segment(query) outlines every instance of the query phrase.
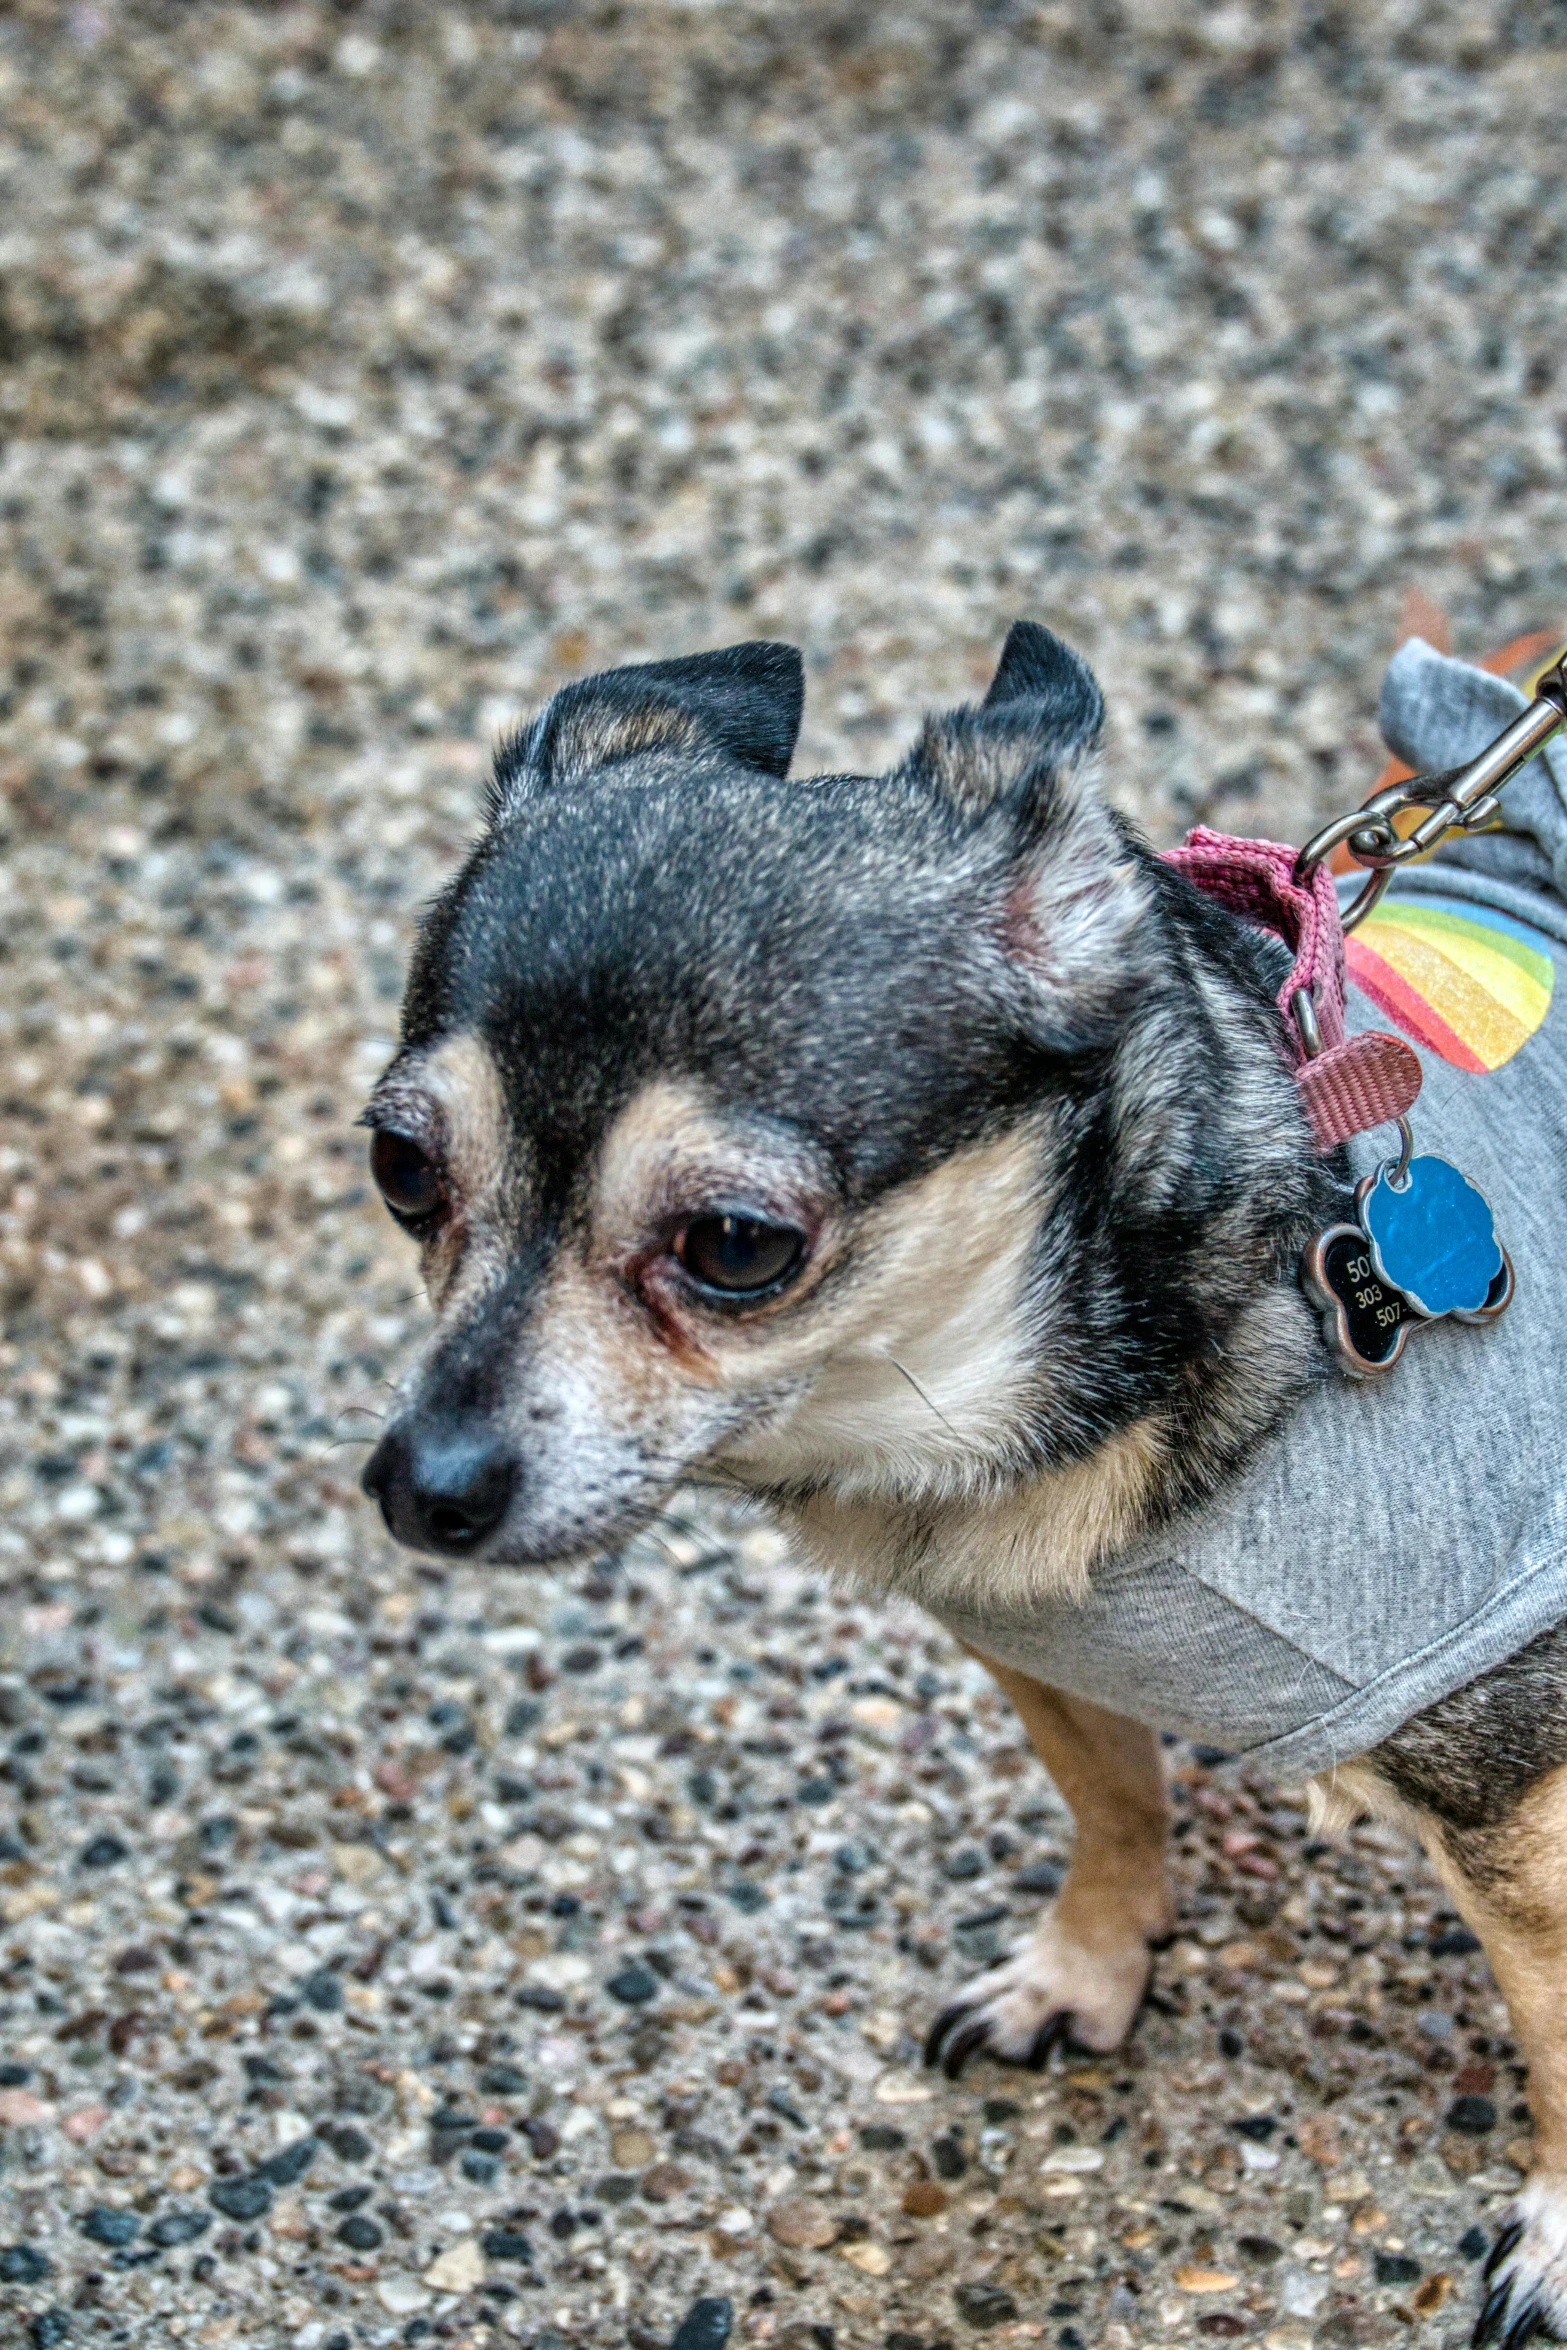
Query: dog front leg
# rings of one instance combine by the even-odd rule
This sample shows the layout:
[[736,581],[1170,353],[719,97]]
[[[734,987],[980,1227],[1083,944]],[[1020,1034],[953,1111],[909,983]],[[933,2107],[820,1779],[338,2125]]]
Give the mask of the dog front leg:
[[1173,1904],[1165,1865],[1169,1810],[1157,1736],[1140,1724],[1059,1692],[972,1651],[1013,1701],[1031,1744],[1075,1816],[1076,1840],[1072,1864],[1056,1902],[1011,1958],[976,1978],[937,2018],[926,2041],[926,2061],[956,2079],[976,2051],[1039,2069],[1055,2044],[1068,2039],[1093,2050],[1109,2051],[1123,2040],[1144,1997],[1151,1965],[1150,1949],[1173,1928]]
[[1475,2344],[1503,2343],[1511,2350],[1533,2339],[1567,2341],[1567,2030],[1562,2015],[1567,1980],[1567,1765],[1539,1779],[1500,1824],[1465,1831],[1425,1815],[1417,1820],[1431,1860],[1462,1914],[1480,1938],[1529,2068],[1528,2094],[1535,2121],[1534,2158],[1529,2174],[1507,2215],[1486,2267],[1487,2295],[1474,2331]]

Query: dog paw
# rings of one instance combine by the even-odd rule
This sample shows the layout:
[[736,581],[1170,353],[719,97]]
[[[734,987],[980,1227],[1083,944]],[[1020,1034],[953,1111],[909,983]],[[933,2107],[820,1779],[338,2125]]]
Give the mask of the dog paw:
[[1501,2345],[1503,2350],[1521,2350],[1530,2342],[1567,2341],[1567,2177],[1541,2173],[1528,2180],[1508,2212],[1485,2267],[1486,2296],[1473,2335],[1474,2346]]
[[1009,1959],[979,1976],[937,2015],[926,2040],[924,2061],[956,2081],[969,2059],[981,2050],[1003,2061],[1041,2070],[1054,2046],[1068,2042],[1102,2054],[1118,2047],[1130,2028],[1146,1990],[1151,1963],[1148,1945],[1141,1937],[1093,1950],[1067,1933],[1051,1918]]

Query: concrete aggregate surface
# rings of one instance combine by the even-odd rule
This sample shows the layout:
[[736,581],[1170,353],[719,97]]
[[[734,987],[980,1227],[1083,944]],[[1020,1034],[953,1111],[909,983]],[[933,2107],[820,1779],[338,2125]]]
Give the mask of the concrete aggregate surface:
[[1070,1827],[998,1694],[923,1621],[814,1589],[770,1530],[695,1496],[621,1556],[559,1578],[435,1568],[394,1552],[354,1484],[365,1432],[424,1323],[409,1251],[370,1197],[353,1116],[390,1043],[412,920],[467,838],[490,741],[560,681],[621,659],[776,633],[807,654],[805,768],[885,761],[926,707],[972,694],[1018,613],[1051,621],[1098,664],[1115,712],[1111,788],[1164,841],[1198,817],[1291,839],[1371,786],[1376,686],[1411,588],[1446,610],[1469,653],[1567,617],[1561,3],[906,5],[79,5],[0,8],[0,1272],[7,1296],[0,1490],[0,2342],[345,2350],[362,2343],[840,2350],[1259,2341],[1271,2350],[1466,2339],[1478,2256],[1528,2149],[1522,2073],[1490,1977],[1417,1855],[1382,1827],[1312,1840],[1302,1793],[1172,1748],[1182,1927],[1129,2047],[1032,2076],[981,2063],[955,2088],[919,2072],[918,2039],[938,2003],[1049,1899]]

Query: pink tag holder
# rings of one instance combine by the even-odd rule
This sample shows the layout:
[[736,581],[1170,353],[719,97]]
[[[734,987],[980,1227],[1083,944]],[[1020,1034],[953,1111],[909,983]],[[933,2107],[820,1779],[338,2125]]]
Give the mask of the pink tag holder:
[[[1346,1038],[1344,936],[1333,879],[1321,864],[1305,884],[1295,881],[1296,851],[1280,843],[1226,835],[1197,826],[1180,846],[1164,852],[1164,859],[1203,892],[1241,918],[1278,935],[1292,952],[1294,962],[1277,998],[1304,1107],[1320,1149],[1329,1151],[1356,1133],[1405,1115],[1419,1093],[1422,1075],[1418,1057],[1404,1040],[1382,1031]],[[1308,1056],[1295,1015],[1295,998],[1304,989],[1314,1009],[1323,1049]]]
[[1423,1075],[1418,1056],[1407,1042],[1387,1032],[1371,1031],[1357,1035],[1315,1057],[1304,1059],[1296,1072],[1296,1083],[1320,1147],[1328,1151],[1353,1135],[1405,1116],[1420,1093]]

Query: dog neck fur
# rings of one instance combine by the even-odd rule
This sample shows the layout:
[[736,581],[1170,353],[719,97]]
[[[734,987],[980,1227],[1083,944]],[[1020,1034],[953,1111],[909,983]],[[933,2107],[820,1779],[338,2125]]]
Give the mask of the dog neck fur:
[[1026,1614],[1043,1599],[1086,1597],[1094,1567],[1132,1540],[1148,1518],[1150,1497],[1158,1488],[1166,1432],[1156,1420],[1136,1424],[1106,1441],[1089,1460],[1036,1476],[1028,1485],[990,1499],[939,1503],[930,1507],[846,1499],[825,1490],[803,1499],[773,1499],[802,1552],[830,1578],[860,1590],[902,1596],[933,1612],[974,1610],[988,1619]]

